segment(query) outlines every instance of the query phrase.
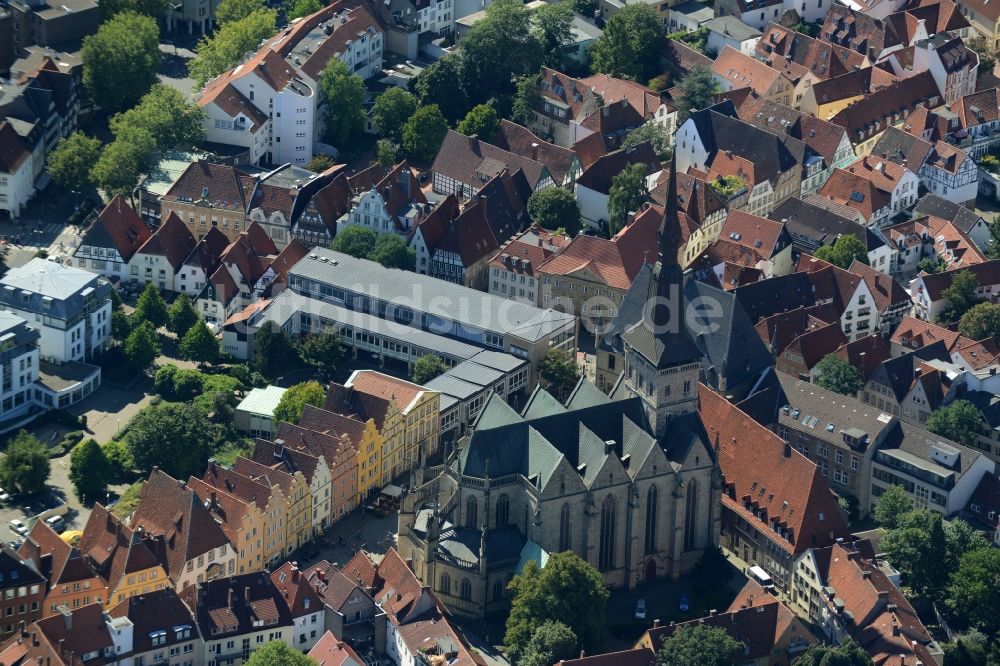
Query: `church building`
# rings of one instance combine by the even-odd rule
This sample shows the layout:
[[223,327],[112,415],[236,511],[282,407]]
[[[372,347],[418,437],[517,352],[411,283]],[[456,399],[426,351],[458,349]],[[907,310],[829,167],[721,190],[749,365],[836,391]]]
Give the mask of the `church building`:
[[609,587],[628,588],[659,577],[676,578],[692,570],[706,550],[719,545],[721,477],[713,448],[698,413],[699,380],[704,368],[704,346],[728,346],[728,340],[706,343],[704,334],[690,331],[685,316],[685,277],[678,262],[681,240],[673,178],[658,238],[658,262],[643,269],[647,278],[634,284],[625,301],[651,303],[629,321],[615,321],[624,368],[608,396],[583,378],[563,403],[539,387],[519,413],[493,394],[474,424],[471,433],[442,467],[417,469],[415,488],[403,498],[399,521],[398,548],[418,576],[456,614],[474,618],[505,612],[509,607],[508,581],[531,560],[543,566],[549,553],[572,550],[600,571]]

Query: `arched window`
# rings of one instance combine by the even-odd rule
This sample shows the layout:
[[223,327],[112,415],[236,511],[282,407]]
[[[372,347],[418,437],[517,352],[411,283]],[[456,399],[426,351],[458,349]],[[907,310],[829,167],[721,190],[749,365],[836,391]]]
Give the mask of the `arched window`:
[[479,527],[478,522],[478,500],[473,496],[466,499],[466,510],[465,514],[466,518],[465,523],[465,527],[474,529]]
[[471,583],[468,578],[464,578],[461,583],[460,595],[462,599],[467,600],[471,600],[472,592],[472,588]]
[[509,521],[509,510],[510,504],[508,496],[506,494],[502,494],[497,500],[496,505],[496,519],[495,523],[497,527],[507,525]]
[[572,527],[570,505],[567,503],[562,506],[560,516],[559,539],[559,552],[572,550],[572,535],[571,531]]
[[608,495],[602,503],[601,514],[599,550],[599,569],[605,571],[615,568],[616,507],[614,496]]
[[451,584],[450,577],[448,573],[443,573],[440,578],[440,591],[451,595]]
[[496,602],[502,601],[503,597],[503,593],[504,585],[502,579],[497,579],[494,584],[493,589],[493,601]]
[[645,553],[652,553],[656,551],[657,547],[657,487],[654,485],[647,490],[646,507],[645,538]]
[[698,485],[696,480],[692,479],[688,482],[686,497],[684,544],[684,549],[689,550],[697,547],[698,541],[697,500]]

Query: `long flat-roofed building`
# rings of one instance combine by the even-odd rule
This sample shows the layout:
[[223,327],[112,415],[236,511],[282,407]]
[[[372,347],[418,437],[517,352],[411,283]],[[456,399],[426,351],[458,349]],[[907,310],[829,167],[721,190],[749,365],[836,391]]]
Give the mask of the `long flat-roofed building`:
[[451,364],[466,360],[483,349],[506,353],[528,360],[531,368],[529,383],[535,384],[538,363],[551,347],[575,351],[578,320],[571,314],[512,301],[431,277],[384,267],[377,263],[324,249],[317,248],[288,271],[289,293],[283,293],[249,320],[251,331],[267,320],[272,320],[290,334],[314,332],[313,318],[326,318],[337,326],[356,350],[370,351],[381,359],[387,356],[410,362],[427,353],[435,353]]

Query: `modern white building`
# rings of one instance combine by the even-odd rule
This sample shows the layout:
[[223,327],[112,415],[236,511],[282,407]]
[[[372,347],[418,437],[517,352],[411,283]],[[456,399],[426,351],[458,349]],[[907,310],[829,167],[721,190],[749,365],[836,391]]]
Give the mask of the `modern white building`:
[[42,359],[56,363],[86,361],[107,348],[110,340],[111,299],[110,294],[112,287],[106,279],[87,271],[36,257],[22,267],[11,269],[0,281],[0,307],[24,319],[40,332],[40,354]]
[[39,351],[37,343],[40,335],[38,330],[29,326],[24,319],[11,313],[0,311],[0,422],[10,421],[28,413],[34,401],[33,386],[39,376]]
[[35,193],[32,164],[34,156],[23,139],[19,136],[10,123],[4,120],[0,122],[0,146],[2,153],[0,160],[0,210],[7,211],[12,218],[19,217],[21,210]]

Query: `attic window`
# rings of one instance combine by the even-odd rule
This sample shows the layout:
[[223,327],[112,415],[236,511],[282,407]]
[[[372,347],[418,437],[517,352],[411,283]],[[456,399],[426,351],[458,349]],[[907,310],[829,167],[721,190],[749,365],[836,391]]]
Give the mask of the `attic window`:
[[201,195],[202,199],[207,199],[209,191],[209,189],[207,186],[202,188],[202,190]]

